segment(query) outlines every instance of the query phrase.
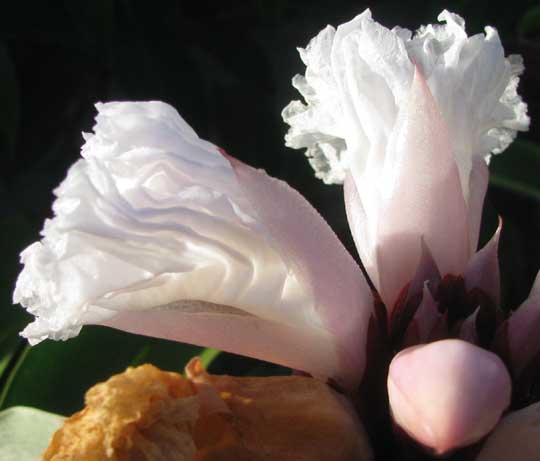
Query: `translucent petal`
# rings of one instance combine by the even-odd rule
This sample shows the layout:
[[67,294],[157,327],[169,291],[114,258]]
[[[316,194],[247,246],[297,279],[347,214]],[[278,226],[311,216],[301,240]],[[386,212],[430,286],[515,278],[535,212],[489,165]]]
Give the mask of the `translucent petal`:
[[401,290],[413,277],[422,253],[422,238],[432,254],[441,274],[460,274],[465,267],[469,252],[467,212],[461,189],[457,168],[453,157],[445,124],[421,74],[417,72],[408,97],[401,107],[393,134],[387,152],[383,175],[379,178],[380,196],[372,194],[378,213],[368,216],[376,222],[377,267],[380,293],[387,306],[392,306]]
[[77,334],[82,325],[92,323],[114,326],[138,333],[207,345],[284,364],[323,377],[334,377],[347,386],[361,378],[365,359],[360,353],[352,357],[349,346],[361,351],[365,340],[364,333],[371,310],[371,296],[360,271],[326,223],[300,195],[282,183],[223,154],[217,147],[200,139],[171,106],[159,102],[133,103],[99,104],[94,134],[87,135],[81,159],[70,170],[67,177],[55,192],[54,218],[46,222],[42,241],[34,243],[20,255],[25,267],[18,280],[13,298],[37,317],[22,333],[34,344],[46,338],[66,339]]
[[[399,158],[400,166],[396,168],[395,145],[402,129],[399,114],[407,101],[416,68],[424,77],[447,134],[448,145],[443,151],[431,149],[429,162],[449,164],[448,155],[452,156],[457,169],[461,192],[466,207],[468,235],[447,233],[449,254],[457,239],[466,238],[469,257],[476,251],[483,203],[488,181],[487,161],[492,153],[502,152],[520,131],[527,130],[529,125],[526,106],[516,91],[523,65],[520,56],[505,57],[497,32],[488,26],[484,34],[467,37],[463,18],[444,10],[439,16],[440,25],[423,26],[414,34],[402,28],[387,29],[373,20],[370,11],[366,11],[336,29],[328,26],[300,52],[306,67],[305,76],[296,76],[292,82],[300,91],[306,102],[294,101],[283,111],[283,118],[291,127],[286,136],[286,145],[295,148],[304,148],[317,175],[327,183],[342,183],[351,176],[356,187],[346,186],[347,214],[357,243],[362,260],[376,285],[385,284],[380,275],[387,268],[378,268],[377,252],[386,246],[380,228],[396,224],[382,212],[382,197],[393,197],[395,209],[410,209],[410,204],[402,206],[402,195],[394,194],[396,171],[406,171],[408,184],[412,187],[425,181],[422,175],[427,163],[426,156],[418,156],[413,148]],[[400,286],[385,289],[394,293],[402,287],[412,263],[403,265],[395,264],[401,272],[387,277]],[[419,218],[446,221],[446,215],[454,213],[440,203],[435,215],[411,216],[410,221]],[[431,248],[443,274],[449,269],[455,270],[457,265],[438,259],[444,248]],[[391,252],[407,252],[420,241],[398,244]],[[429,197],[442,191],[421,186]],[[454,189],[446,191],[455,204]],[[430,124],[430,119],[426,118],[414,122]],[[432,224],[425,221],[422,225],[429,228]],[[417,127],[419,133],[424,129],[421,125]],[[463,258],[459,250],[455,257]]]
[[466,200],[469,196],[469,178],[474,158],[489,158],[489,154],[502,152],[514,138],[518,130],[527,130],[529,123],[526,107],[516,91],[523,64],[519,55],[506,58],[496,30],[488,26],[485,32],[468,38],[462,17],[444,10],[437,19],[445,24],[423,26],[414,34],[405,29],[397,28],[390,30],[373,21],[370,10],[366,11],[334,30],[330,25],[311,41],[306,49],[299,49],[302,59],[306,65],[306,75],[293,78],[293,83],[303,96],[306,104],[294,100],[284,111],[283,119],[292,127],[286,136],[286,144],[295,148],[305,148],[318,177],[329,183],[343,183],[347,170],[352,170],[365,181],[372,183],[378,180],[366,172],[370,163],[384,163],[385,151],[400,106],[412,81],[416,65],[423,73],[448,126]]

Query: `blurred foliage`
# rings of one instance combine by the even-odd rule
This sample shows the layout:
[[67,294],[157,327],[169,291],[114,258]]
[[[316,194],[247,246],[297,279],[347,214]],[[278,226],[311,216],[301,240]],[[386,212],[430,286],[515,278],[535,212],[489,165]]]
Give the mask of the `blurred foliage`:
[[[528,103],[533,126],[511,149],[492,161],[493,177],[486,204],[482,241],[487,241],[499,214],[505,219],[501,248],[505,304],[516,307],[526,296],[540,261],[540,161],[539,152],[540,135],[534,124],[540,117],[540,53],[538,5],[533,1],[462,0],[453,2],[412,0],[406,4],[382,0],[375,2],[307,0],[256,0],[228,2],[158,0],[151,2],[123,0],[63,1],[49,2],[5,2],[0,24],[0,213],[2,262],[0,266],[0,369],[0,406],[28,405],[66,415],[81,407],[85,388],[131,365],[148,361],[167,369],[180,370],[191,355],[202,352],[201,348],[135,336],[98,327],[85,328],[80,336],[65,343],[45,342],[31,349],[16,335],[29,320],[22,309],[11,306],[11,295],[18,271],[18,253],[38,237],[44,219],[51,214],[52,191],[78,156],[82,140],[80,132],[91,130],[96,101],[161,99],[175,106],[202,137],[213,141],[244,161],[285,180],[304,194],[330,223],[352,254],[356,255],[345,217],[341,188],[325,186],[314,177],[302,154],[285,148],[282,141],[286,129],[279,116],[284,105],[299,96],[289,83],[292,76],[304,70],[295,47],[305,45],[325,24],[340,24],[370,5],[380,23],[410,27],[431,22],[444,7],[467,17],[469,32],[480,32],[486,23],[497,27],[508,52],[524,55],[526,70],[519,89]],[[236,374],[279,374],[287,370],[258,361],[206,351],[212,371]]]
[[116,330],[96,326],[85,328],[77,338],[66,342],[47,341],[35,347],[26,346],[18,357],[17,362],[7,377],[0,398],[0,409],[16,405],[34,406],[44,410],[66,415],[82,407],[84,391],[97,382],[107,379],[110,375],[121,372],[128,366],[134,366],[149,362],[163,369],[181,371],[184,365],[192,356],[200,353],[203,348],[133,335],[128,335]]
[[528,9],[521,19],[518,26],[518,31],[522,37],[538,36],[540,33],[540,5],[538,5],[529,9]]
[[540,184],[538,173],[540,170],[540,145],[534,143],[521,140],[515,140],[504,155],[498,155],[493,158],[490,164],[490,181],[492,185],[500,188],[507,189],[512,192],[540,200]]

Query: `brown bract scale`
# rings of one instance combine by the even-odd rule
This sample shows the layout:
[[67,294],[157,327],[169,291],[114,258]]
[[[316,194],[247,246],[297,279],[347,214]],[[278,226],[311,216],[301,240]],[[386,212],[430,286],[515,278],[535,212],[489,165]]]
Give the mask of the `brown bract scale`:
[[239,378],[228,376],[217,376],[206,373],[198,359],[193,359],[186,368],[187,378],[177,373],[165,372],[150,365],[131,368],[90,389],[86,395],[86,408],[67,419],[62,428],[57,431],[43,457],[45,461],[83,460],[88,461],[254,461],[276,460],[289,461],[356,461],[371,460],[371,450],[362,426],[348,403],[324,383],[307,377],[291,376],[264,378]]
[[77,460],[94,461],[108,460],[113,461],[167,461],[171,459],[190,459],[197,450],[190,435],[198,417],[199,409],[199,402],[193,385],[181,375],[162,371],[151,365],[145,365],[135,368],[128,368],[124,373],[112,376],[107,382],[97,384],[86,392],[84,409],[67,419],[62,427],[54,435],[49,446],[43,455],[45,461]]

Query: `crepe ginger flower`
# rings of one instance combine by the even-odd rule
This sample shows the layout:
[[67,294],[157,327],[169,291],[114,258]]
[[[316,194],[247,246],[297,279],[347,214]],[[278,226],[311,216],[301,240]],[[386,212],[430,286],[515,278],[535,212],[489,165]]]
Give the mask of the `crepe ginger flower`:
[[[304,148],[317,176],[325,182],[343,184],[348,221],[361,259],[386,308],[378,317],[390,362],[387,379],[390,410],[395,423],[422,445],[439,455],[481,439],[494,427],[511,400],[511,382],[500,355],[517,383],[522,378],[523,360],[530,366],[540,355],[540,343],[530,331],[540,325],[540,302],[534,292],[519,313],[504,323],[499,306],[500,289],[497,250],[500,227],[486,247],[476,253],[483,204],[489,176],[487,165],[491,155],[501,153],[515,137],[517,131],[529,128],[526,107],[515,90],[523,67],[520,56],[505,57],[497,32],[488,26],[483,34],[467,37],[463,18],[444,10],[438,17],[442,24],[422,27],[415,33],[400,28],[388,29],[373,21],[368,9],[348,23],[324,29],[299,53],[307,68],[304,76],[298,75],[292,81],[306,102],[293,101],[283,110],[283,118],[291,127],[285,139],[289,147]],[[522,391],[528,395],[519,405],[530,403],[530,373],[523,388],[514,388],[514,406]],[[401,348],[428,342],[396,354]],[[446,337],[456,339],[432,342]]]
[[99,104],[94,134],[87,134],[82,156],[56,191],[55,217],[45,223],[42,241],[29,246],[21,255],[24,266],[13,297],[37,318],[21,333],[34,344],[46,338],[66,339],[77,334],[84,324],[100,324],[148,335],[205,345],[276,362],[331,381],[355,401],[377,452],[391,446],[390,422],[382,417],[389,397],[389,411],[397,427],[436,456],[480,441],[492,430],[508,407],[515,409],[534,403],[536,396],[530,391],[539,378],[531,369],[540,357],[540,342],[533,333],[540,324],[539,281],[520,310],[505,321],[500,308],[497,246],[500,228],[486,246],[476,253],[490,155],[502,152],[529,123],[525,105],[515,90],[523,67],[519,56],[506,57],[495,29],[468,38],[461,17],[444,11],[439,18],[443,24],[422,27],[415,33],[399,28],[389,30],[373,21],[368,10],[337,29],[327,26],[300,54],[308,69],[293,80],[306,102],[293,101],[282,114],[291,127],[286,138],[288,146],[305,149],[317,176],[327,183],[343,183],[347,215],[356,246],[376,292],[372,292],[360,269],[316,211],[288,185],[246,165],[196,135],[172,107],[160,102]]
[[283,118],[292,126],[286,137],[287,145],[296,148],[304,147],[317,176],[327,183],[344,183],[347,211],[352,232],[363,263],[387,306],[392,306],[404,285],[411,280],[420,260],[422,238],[442,273],[462,274],[477,246],[482,206],[488,179],[487,162],[491,154],[503,151],[515,137],[516,131],[528,129],[526,106],[516,92],[519,74],[523,71],[521,56],[505,57],[497,32],[488,26],[485,35],[467,36],[462,18],[447,11],[441,13],[438,19],[446,24],[422,27],[414,34],[405,29],[388,30],[372,20],[370,11],[366,10],[351,21],[335,29],[328,25],[300,54],[307,67],[306,76],[296,76],[292,82],[306,100],[307,105],[295,100],[284,109]]

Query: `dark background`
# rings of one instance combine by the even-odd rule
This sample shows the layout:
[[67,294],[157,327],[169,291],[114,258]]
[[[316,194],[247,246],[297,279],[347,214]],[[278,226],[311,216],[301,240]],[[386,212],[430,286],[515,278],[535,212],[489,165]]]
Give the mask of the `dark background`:
[[[319,182],[301,152],[285,148],[283,138],[286,128],[279,113],[289,101],[300,97],[289,83],[294,74],[305,72],[295,47],[304,45],[327,24],[338,25],[370,6],[377,21],[389,27],[399,25],[413,29],[434,21],[444,7],[461,14],[466,20],[469,34],[481,32],[485,24],[498,28],[507,53],[522,53],[527,68],[519,90],[528,104],[533,126],[510,150],[492,162],[493,183],[488,194],[483,242],[494,228],[497,213],[503,217],[505,223],[501,249],[505,307],[516,307],[526,296],[540,262],[540,135],[535,122],[540,119],[540,8],[535,1],[374,1],[369,4],[357,1],[281,0],[221,2],[193,1],[66,0],[3,2],[0,23],[0,360],[0,408],[22,403],[64,413],[72,412],[81,404],[83,392],[89,385],[131,364],[150,361],[167,368],[181,369],[187,357],[200,349],[127,335],[100,328],[87,328],[80,337],[65,343],[46,342],[30,350],[16,334],[29,321],[21,308],[11,306],[11,294],[19,270],[18,253],[37,238],[45,218],[51,215],[52,191],[66,175],[67,168],[78,158],[82,142],[81,131],[91,131],[97,101],[158,99],[172,104],[203,138],[209,139],[237,157],[284,180],[303,193],[323,215],[355,256],[344,213],[341,188]],[[261,371],[261,363],[228,355],[219,359],[214,369],[239,373]]]

